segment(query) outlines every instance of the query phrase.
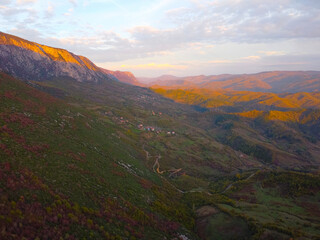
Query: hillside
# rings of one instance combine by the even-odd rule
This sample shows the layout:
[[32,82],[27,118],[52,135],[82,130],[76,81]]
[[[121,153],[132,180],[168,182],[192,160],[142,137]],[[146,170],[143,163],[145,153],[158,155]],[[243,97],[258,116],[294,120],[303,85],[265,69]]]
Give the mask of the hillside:
[[[70,104],[80,105],[86,108],[95,110],[97,114],[106,113],[121,122],[133,131],[139,130],[139,125],[143,129],[147,128],[154,129],[154,133],[145,136],[149,143],[144,146],[150,148],[155,155],[167,156],[161,160],[163,168],[183,169],[186,175],[201,177],[204,181],[208,181],[207,176],[224,175],[231,171],[243,170],[262,164],[274,162],[278,166],[291,168],[300,167],[304,169],[313,164],[318,165],[320,160],[317,155],[320,150],[316,145],[312,144],[307,136],[309,134],[311,138],[319,139],[318,132],[314,130],[319,122],[317,116],[313,110],[300,114],[305,127],[304,131],[295,126],[296,122],[288,122],[288,126],[281,129],[275,136],[269,134],[272,128],[278,129],[280,123],[274,122],[275,118],[270,122],[254,123],[255,119],[240,119],[229,117],[222,108],[210,110],[204,108],[176,103],[157,94],[145,88],[127,85],[113,81],[98,84],[82,83],[60,79],[54,81],[38,83],[32,82],[36,88],[49,92],[63,92]],[[245,150],[246,154],[251,153],[255,155],[240,163],[232,149],[240,150],[228,140],[237,136],[241,137],[247,146],[256,146]],[[255,147],[269,153],[263,157],[258,149],[255,154]],[[296,144],[285,145],[285,141],[292,141],[291,137]],[[194,167],[199,164],[208,167],[207,169]],[[167,133],[175,131],[175,136],[169,137]],[[301,148],[305,149],[303,154],[295,151]],[[282,133],[289,138],[281,138]],[[143,139],[144,133],[138,139]],[[140,143],[141,147],[145,143]]]
[[[168,191],[173,191],[178,200],[181,196],[168,186],[156,175],[146,168],[143,162],[144,154],[135,142],[135,134],[131,134],[107,118],[81,108],[68,105],[63,101],[54,98],[28,86],[2,73],[0,79],[1,86],[0,93],[1,102],[0,111],[0,117],[1,165],[0,169],[1,189],[0,221],[5,230],[1,234],[1,239],[16,238],[41,238],[58,239],[62,237],[69,239],[75,239],[86,237],[90,239],[116,239],[131,236],[139,239],[162,238],[166,236],[177,236],[181,234],[189,235],[187,230],[179,222],[190,222],[189,229],[192,225],[192,218],[191,214],[185,205],[181,205],[182,212],[175,217],[171,214],[168,219],[164,216],[157,199]],[[176,205],[172,202],[172,207],[181,208]],[[178,221],[171,221],[174,217]]]
[[[121,90],[91,86],[94,93],[99,89],[105,89],[94,96],[87,93],[91,91],[87,83],[55,81],[56,86],[63,83],[64,89],[74,96],[65,98],[69,103],[53,98],[3,74],[1,74],[1,147],[3,151],[1,157],[2,188],[5,193],[1,201],[3,208],[0,213],[14,221],[3,220],[2,225],[6,226],[5,236],[16,234],[27,237],[48,235],[67,236],[71,239],[86,236],[90,239],[96,239],[131,236],[140,239],[160,239],[164,236],[186,236],[190,239],[197,239],[193,232],[195,225],[197,234],[225,234],[211,230],[207,233],[202,228],[210,227],[200,219],[220,217],[228,219],[230,226],[217,222],[222,230],[240,224],[241,233],[245,236],[260,235],[277,236],[279,231],[288,236],[296,236],[295,229],[285,223],[278,227],[266,225],[253,215],[254,209],[247,213],[243,212],[245,208],[238,201],[239,197],[234,191],[239,188],[230,189],[229,183],[238,184],[238,178],[233,177],[239,167],[244,177],[259,169],[263,169],[262,179],[268,179],[272,171],[266,166],[262,167],[263,162],[270,159],[257,159],[258,153],[253,152],[255,157],[240,153],[247,151],[228,136],[225,126],[230,120],[220,120],[219,116],[198,114],[186,108],[190,115],[187,119],[176,119],[171,117],[184,107],[161,98],[156,101],[160,105],[153,105],[151,110],[145,109],[146,102],[142,96],[134,101],[116,103]],[[217,125],[209,131],[214,135],[227,134],[223,146],[200,129],[190,126],[188,122],[193,125],[192,116],[200,118],[194,121],[204,127],[214,118]],[[299,166],[299,160],[291,156],[272,147],[275,155],[275,164],[295,167]],[[311,234],[306,227],[299,229],[299,234],[315,237],[318,233],[313,218],[300,222],[313,229]],[[233,134],[241,134],[243,143],[251,144],[250,134],[243,132],[245,125],[233,126]],[[200,208],[208,205],[212,206],[219,215],[195,213],[193,207]],[[138,122],[146,126],[155,126],[163,131],[159,133],[139,129]],[[315,204],[312,197],[302,192],[302,197],[306,203]],[[166,104],[171,107],[159,117],[158,107],[166,108]],[[37,88],[53,89],[52,83],[41,84]],[[256,136],[254,146],[265,149]],[[176,136],[167,136],[168,129],[176,131]],[[152,92],[142,89],[152,100]],[[112,91],[114,95],[111,99],[106,91]],[[312,211],[309,205],[305,205],[305,211]],[[34,218],[41,219],[42,225],[33,220]],[[228,150],[228,145],[237,150],[236,152]],[[17,213],[8,214],[8,208]],[[130,88],[125,95],[130,98]],[[221,194],[228,187],[228,194]],[[281,197],[279,204],[288,197]],[[15,228],[13,223],[24,227]],[[293,206],[301,203],[292,201]],[[270,224],[277,219],[270,218]],[[20,215],[26,220],[18,220]],[[256,205],[264,203],[257,200]],[[58,226],[59,231],[55,230],[54,226]],[[152,111],[156,111],[157,115],[153,115]],[[210,179],[215,179],[214,185]],[[22,179],[15,177],[21,175]]]

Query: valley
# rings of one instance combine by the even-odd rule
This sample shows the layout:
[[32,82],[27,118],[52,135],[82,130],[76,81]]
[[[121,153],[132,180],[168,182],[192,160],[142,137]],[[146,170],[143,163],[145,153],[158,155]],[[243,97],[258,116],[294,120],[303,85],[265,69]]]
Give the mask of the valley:
[[[237,78],[232,80],[235,88],[221,90],[202,88],[179,83],[169,87],[158,83],[149,88],[142,84],[130,73],[110,71],[97,67],[87,59],[63,50],[47,47],[2,33],[0,45],[0,189],[0,208],[1,238],[6,239],[222,239],[316,239],[320,237],[320,187],[319,183],[320,149],[320,95],[317,91],[291,92],[259,92],[255,86],[251,91],[244,91]],[[284,80],[285,84],[297,85],[296,79],[301,79],[301,73],[297,71]],[[318,72],[312,72],[306,81],[316,82]],[[274,86],[284,84],[280,76]],[[277,73],[267,73],[268,77],[278,77]]]

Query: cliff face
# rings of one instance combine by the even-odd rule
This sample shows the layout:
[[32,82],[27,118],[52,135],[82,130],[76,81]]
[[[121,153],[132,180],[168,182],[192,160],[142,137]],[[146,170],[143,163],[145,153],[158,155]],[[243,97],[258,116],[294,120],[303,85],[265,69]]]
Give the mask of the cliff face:
[[50,80],[59,77],[69,77],[81,82],[98,82],[105,79],[109,79],[118,80],[117,75],[127,83],[129,83],[128,79],[121,78],[122,75],[127,75],[117,71],[117,74],[112,74],[113,72],[108,70],[104,70],[98,67],[88,59],[85,57],[76,55],[66,50],[50,47],[22,39],[18,37],[0,32],[0,70],[23,80],[34,80],[39,81]]

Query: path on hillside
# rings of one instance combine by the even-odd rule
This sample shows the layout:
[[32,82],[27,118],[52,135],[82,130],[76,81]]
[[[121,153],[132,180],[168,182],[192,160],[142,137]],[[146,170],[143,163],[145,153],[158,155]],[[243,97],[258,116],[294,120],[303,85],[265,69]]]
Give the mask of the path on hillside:
[[[162,174],[167,171],[160,171],[160,166],[159,159],[161,159],[161,155],[159,154],[156,158],[152,168],[154,172],[160,174],[160,175],[160,177],[173,187],[179,192],[184,194],[187,193],[204,193],[210,196],[212,195],[210,192],[206,191],[198,190],[194,190],[184,191],[178,188],[173,184],[166,178],[162,176],[161,175]],[[143,150],[146,154],[146,159],[147,161],[152,157],[149,152],[145,149],[145,145],[142,146]],[[245,179],[242,181],[246,181],[248,180],[257,174],[261,169],[259,169],[250,175]],[[229,190],[236,182],[230,184],[221,192],[222,194]],[[177,169],[170,174],[169,177],[176,173],[177,173],[182,170],[181,168],[179,169]]]
[[169,176],[170,179],[173,175],[174,175],[180,172],[181,170],[182,172],[182,168],[177,169],[169,170],[169,172],[171,172]]
[[156,158],[155,162],[153,166],[153,171],[159,174],[162,174],[166,171],[160,171],[160,166],[159,159],[161,159],[161,155],[159,154]]
[[145,150],[145,145],[144,143],[142,148],[143,150],[146,154],[146,160],[148,161],[151,156],[147,150]]
[[[159,154],[156,158],[152,168],[153,168],[153,170],[154,172],[160,174],[162,174],[166,171],[160,171],[160,166],[159,159],[161,159],[161,155]],[[143,148],[142,146],[144,152],[146,153],[146,159],[147,161],[152,157],[149,152],[145,149],[145,145],[143,145]]]
[[[257,170],[257,171],[253,173],[245,179],[242,181],[247,181],[248,180],[258,173],[260,170],[261,169]],[[230,184],[220,193],[224,193],[232,187],[236,182]]]

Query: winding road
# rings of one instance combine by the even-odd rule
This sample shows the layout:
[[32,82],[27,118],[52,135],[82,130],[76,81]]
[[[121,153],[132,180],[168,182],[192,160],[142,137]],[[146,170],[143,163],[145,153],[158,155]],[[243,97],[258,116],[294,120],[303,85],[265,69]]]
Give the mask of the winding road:
[[[211,193],[207,191],[195,190],[184,191],[178,188],[169,181],[164,177],[160,175],[161,178],[163,179],[173,187],[179,192],[184,194],[187,193],[194,193],[198,192],[201,193],[205,193],[211,196],[212,195]],[[166,172],[167,171],[160,171],[160,165],[159,160],[161,159],[161,155],[159,154],[156,158],[152,168],[155,173],[162,174]],[[145,145],[143,145],[143,150],[146,154],[146,159],[147,161],[152,157],[148,151],[146,150],[145,149]],[[242,181],[246,181],[248,180],[257,174],[261,169],[259,169],[253,173],[245,179]],[[236,182],[230,184],[221,192],[220,193],[222,194],[229,190]],[[169,176],[170,177],[175,174],[181,171],[182,169],[181,167],[180,169],[176,169],[171,172]]]
[[160,168],[159,159],[161,159],[161,155],[159,154],[156,158],[155,162],[153,166],[153,171],[159,173],[157,174],[162,174],[166,171],[160,171]]

